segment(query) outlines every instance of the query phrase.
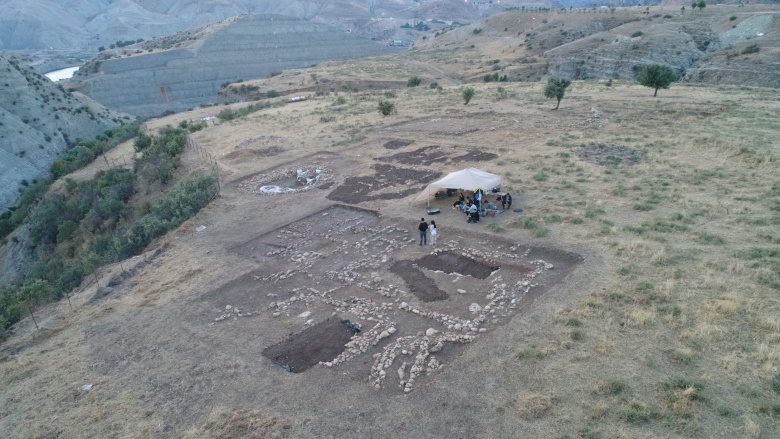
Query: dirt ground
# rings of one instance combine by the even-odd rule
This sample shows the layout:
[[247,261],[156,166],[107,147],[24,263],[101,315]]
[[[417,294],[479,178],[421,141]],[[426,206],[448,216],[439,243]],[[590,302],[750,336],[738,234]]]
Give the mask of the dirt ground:
[[[384,117],[375,109],[383,90],[344,93],[257,112],[232,122],[217,122],[191,136],[218,160],[223,194],[208,207],[139,257],[99,270],[100,287],[122,272],[143,265],[97,300],[95,279],[85,281],[70,299],[37,311],[41,332],[26,318],[0,348],[0,431],[13,438],[283,437],[340,438],[405,437],[670,437],[778,437],[776,371],[780,364],[776,255],[770,251],[777,243],[779,101],[775,90],[675,85],[652,99],[652,91],[634,84],[576,81],[555,112],[537,83],[474,84],[475,98],[465,106],[458,86],[396,90],[397,114]],[[428,218],[426,203],[413,201],[428,181],[470,165],[500,175],[522,213],[508,211],[469,225],[450,199],[429,200],[442,213]],[[326,168],[329,183],[278,194],[244,190],[245,184],[271,184],[299,169]],[[421,217],[438,222],[439,244],[420,247],[416,225]],[[215,114],[219,108],[204,108],[147,123],[149,129]],[[584,145],[616,145],[614,150],[578,155]]]

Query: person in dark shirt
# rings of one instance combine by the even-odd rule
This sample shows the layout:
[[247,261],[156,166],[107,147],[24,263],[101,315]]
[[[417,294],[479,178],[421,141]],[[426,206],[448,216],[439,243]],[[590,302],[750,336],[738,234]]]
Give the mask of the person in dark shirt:
[[502,206],[504,209],[508,209],[511,207],[512,201],[512,196],[508,193],[507,193],[502,196]]
[[421,218],[420,224],[418,225],[418,229],[420,232],[420,246],[427,245],[427,236],[428,224],[425,220],[424,218]]

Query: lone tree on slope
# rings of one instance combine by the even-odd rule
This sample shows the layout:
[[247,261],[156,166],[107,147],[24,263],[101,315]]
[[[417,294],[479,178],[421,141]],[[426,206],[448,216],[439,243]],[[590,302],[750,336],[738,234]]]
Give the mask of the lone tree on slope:
[[676,75],[670,67],[658,64],[643,65],[638,74],[637,79],[641,85],[655,89],[653,97],[657,96],[658,89],[668,89],[670,84],[677,79]]
[[468,87],[462,90],[462,96],[464,100],[464,105],[467,105],[473,97],[475,93],[474,89],[470,87]]
[[559,108],[560,102],[564,96],[566,88],[568,88],[571,84],[570,80],[552,77],[548,79],[548,81],[544,89],[544,96],[548,98],[553,98],[553,97],[557,99],[557,104],[554,110],[556,110]]

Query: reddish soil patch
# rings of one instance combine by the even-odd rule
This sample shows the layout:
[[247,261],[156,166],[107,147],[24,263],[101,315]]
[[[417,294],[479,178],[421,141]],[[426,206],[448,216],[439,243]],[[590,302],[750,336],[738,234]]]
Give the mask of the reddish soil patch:
[[322,362],[330,361],[337,357],[344,349],[346,344],[354,334],[352,330],[337,317],[332,317],[324,321],[310,327],[298,334],[292,336],[283,342],[265,349],[263,355],[290,372],[300,373]]
[[[348,203],[355,203],[379,199],[385,200],[402,198],[419,191],[424,187],[418,185],[427,183],[441,176],[441,172],[436,171],[401,168],[384,164],[376,164],[372,166],[375,172],[375,176],[348,177],[343,184],[337,187],[326,197],[331,200]],[[380,192],[384,189],[396,187],[412,184],[415,186],[402,189],[398,189],[393,192]]]
[[580,148],[576,152],[577,156],[581,159],[588,162],[601,165],[611,165],[616,166],[622,163],[629,165],[635,164],[641,159],[642,153],[626,146],[621,145],[601,144],[594,143]]
[[390,268],[390,271],[402,278],[410,291],[412,293],[424,302],[429,302],[445,300],[449,297],[447,293],[437,287],[434,281],[428,277],[416,267],[413,261],[405,260],[394,262]]
[[402,148],[403,147],[410,145],[414,143],[414,141],[408,140],[395,139],[384,144],[384,148],[393,150]]
[[416,261],[419,266],[434,271],[442,271],[449,274],[454,273],[471,276],[478,279],[485,279],[498,267],[479,262],[473,259],[451,252],[444,252],[442,253],[428,255]]

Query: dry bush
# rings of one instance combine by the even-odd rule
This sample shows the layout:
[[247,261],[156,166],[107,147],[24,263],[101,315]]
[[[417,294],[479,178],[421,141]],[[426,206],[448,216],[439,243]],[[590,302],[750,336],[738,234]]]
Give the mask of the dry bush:
[[751,438],[755,438],[760,437],[761,433],[761,428],[754,416],[746,415],[742,417],[743,423],[740,429],[746,437]]
[[522,418],[529,420],[539,418],[543,416],[552,408],[555,403],[559,400],[557,396],[550,394],[533,394],[522,397],[517,404],[517,414]]
[[626,318],[635,325],[644,327],[652,325],[654,323],[657,316],[657,311],[655,307],[648,308],[632,307],[628,310]]
[[229,412],[225,411],[215,411],[210,414],[202,427],[187,432],[186,438],[233,439],[267,439],[287,437],[293,425],[290,421],[278,415],[272,415],[256,410],[234,410]]

